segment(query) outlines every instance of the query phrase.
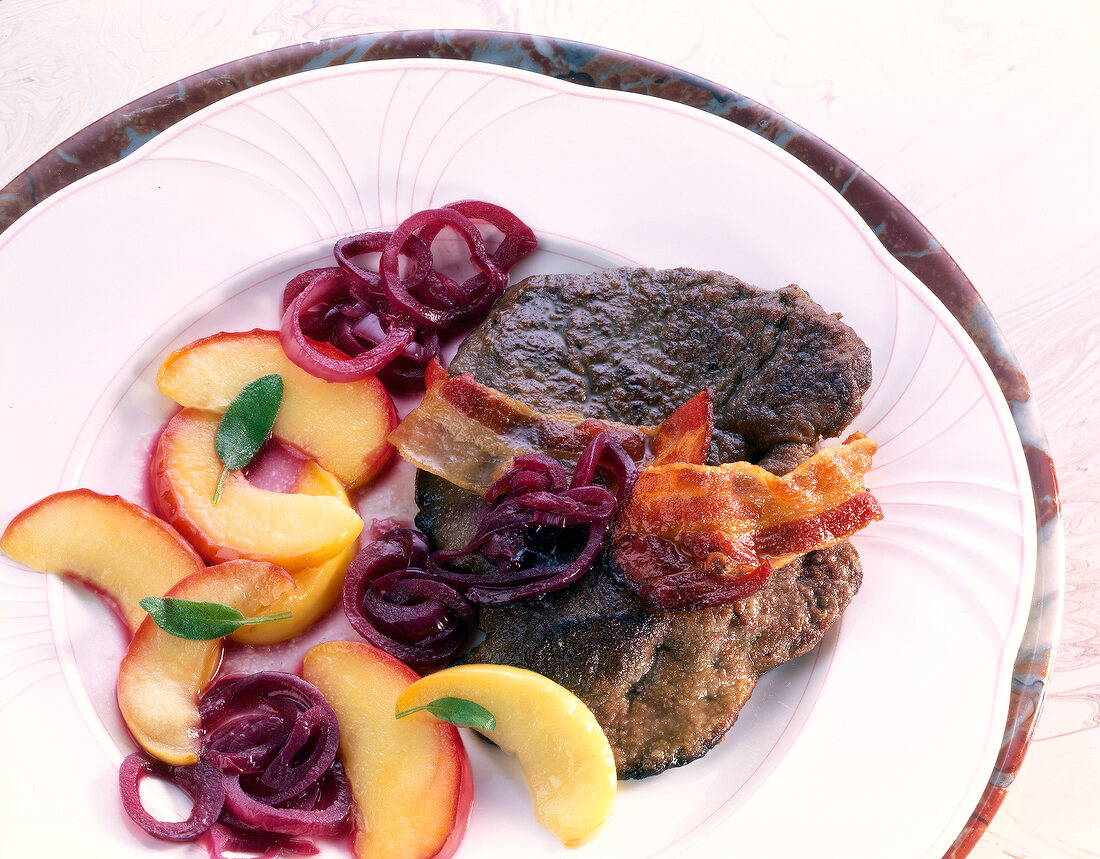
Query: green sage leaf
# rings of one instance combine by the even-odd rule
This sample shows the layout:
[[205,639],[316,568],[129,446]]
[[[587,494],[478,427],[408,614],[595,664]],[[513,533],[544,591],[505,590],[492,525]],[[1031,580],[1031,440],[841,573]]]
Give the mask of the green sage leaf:
[[223,415],[216,434],[216,451],[224,466],[217,483],[212,502],[217,505],[229,471],[246,467],[267,439],[272,429],[282,401],[284,386],[282,378],[277,374],[269,374],[258,378],[246,385],[228,407]]
[[176,637],[192,640],[210,640],[223,637],[243,626],[290,618],[291,613],[285,611],[261,617],[247,618],[238,610],[220,603],[191,601],[177,598],[148,596],[138,602],[161,629]]
[[495,730],[496,720],[492,713],[480,705],[465,699],[454,697],[444,697],[420,706],[396,713],[396,718],[401,718],[422,710],[426,710],[436,717],[455,725],[471,727],[490,732]]

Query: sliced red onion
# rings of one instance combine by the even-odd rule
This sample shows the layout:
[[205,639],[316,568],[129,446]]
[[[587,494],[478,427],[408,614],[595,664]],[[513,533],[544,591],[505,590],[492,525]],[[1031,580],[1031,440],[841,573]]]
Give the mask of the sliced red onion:
[[207,833],[208,849],[210,859],[238,859],[242,853],[257,859],[278,859],[286,853],[293,855],[315,855],[320,852],[311,840],[251,831],[246,832],[221,823],[215,823]]
[[[320,267],[301,272],[288,282],[283,292],[281,312],[285,312],[293,302],[314,280],[323,275],[331,275],[335,279],[341,275],[340,269],[333,267]],[[339,297],[339,293],[334,290],[314,302],[315,305],[323,306],[322,298],[327,299],[335,306],[334,301]]]
[[[333,254],[339,266],[360,280],[370,293],[380,298],[383,296],[380,279],[377,272],[362,268],[351,260],[358,255],[370,253],[381,253],[391,236],[391,232],[373,232],[342,238],[335,243]],[[430,267],[430,253],[426,262]],[[423,250],[428,251],[425,244]]]
[[310,308],[340,294],[342,278],[348,275],[341,269],[320,269],[301,290],[285,310],[280,328],[280,341],[287,356],[301,368],[327,381],[352,381],[375,374],[404,351],[416,336],[416,326],[409,318],[391,319],[382,342],[352,358],[323,348],[321,343],[308,337],[302,326],[303,315]]
[[501,587],[483,586],[470,588],[466,593],[467,598],[476,603],[483,604],[499,604],[541,595],[562,589],[578,580],[588,572],[602,549],[609,527],[609,523],[603,525],[591,524],[588,538],[580,554],[571,563],[542,567],[544,577],[528,583],[512,587]]
[[[379,261],[379,271],[384,292],[393,307],[403,312],[419,324],[445,331],[455,331],[467,327],[482,318],[507,285],[507,275],[496,266],[486,250],[481,234],[472,221],[454,209],[440,208],[416,213],[402,222],[394,232]],[[419,281],[414,283],[400,276],[398,264],[401,249],[408,237],[423,229],[429,229],[436,233],[444,227],[449,227],[456,231],[466,244],[474,264],[486,278],[486,285],[475,292],[477,276],[463,285],[463,293],[473,300],[469,304],[449,303],[428,304],[414,296],[413,292]]]
[[506,271],[535,248],[537,243],[534,233],[528,226],[510,211],[502,207],[485,201],[471,200],[464,200],[448,204],[445,208],[453,209],[471,220],[479,220],[490,224],[502,232],[503,238],[501,242],[491,254],[491,260],[499,269]]
[[[482,320],[507,284],[507,269],[536,246],[533,232],[508,209],[480,201],[461,201],[445,207],[415,214],[391,232],[372,232],[341,238],[334,246],[335,267],[312,269],[293,278],[284,289],[280,338],[286,353],[297,365],[327,381],[348,381],[376,374],[387,384],[400,388],[423,387],[426,368],[439,351],[439,331],[455,332]],[[461,284],[435,267],[430,245],[437,235],[447,227],[455,229],[466,244],[477,272]],[[490,255],[472,218],[500,229],[504,237]],[[378,273],[358,265],[356,257],[379,252]],[[335,356],[322,347],[325,342],[337,349]],[[402,273],[402,259],[410,262]]]
[[[340,734],[335,713],[315,687],[294,675],[271,671],[222,680],[205,693],[199,703],[205,736],[199,762],[191,767],[168,767],[135,754],[127,758],[120,769],[120,787],[124,806],[132,818],[153,836],[170,840],[193,840],[211,829],[212,855],[216,856],[242,845],[264,850],[283,848],[301,853],[315,852],[311,842],[295,836],[335,835],[349,826],[352,803],[351,787],[336,758]],[[138,795],[141,778],[156,772],[191,795],[196,808],[186,822],[170,823],[154,820],[145,810]]]
[[[413,337],[403,350],[381,369],[377,375],[388,387],[402,389],[423,388],[426,368],[430,361],[440,353],[440,339],[437,331],[417,325]],[[335,327],[330,342],[343,352],[354,357],[382,342],[393,323],[392,319],[384,319],[373,312],[356,319],[338,322]]]
[[[615,509],[614,495],[602,487],[588,486],[564,491],[560,494],[541,491],[529,492],[507,499],[490,510],[483,519],[469,544],[460,550],[434,552],[429,558],[429,569],[433,575],[459,589],[464,589],[470,602],[504,602],[558,590],[577,580],[589,570],[601,548]],[[584,546],[579,555],[567,564],[521,567],[522,555],[514,549],[525,547],[527,533],[533,528],[548,527],[563,529],[578,525],[587,526],[589,530]],[[478,552],[497,564],[497,570],[491,573],[471,574],[451,569],[448,564]]]
[[514,495],[541,490],[555,493],[565,491],[569,485],[569,477],[560,461],[546,454],[535,453],[514,457],[512,467],[501,477],[496,480],[485,493],[486,500],[495,501],[507,495]]
[[272,805],[244,789],[241,776],[224,776],[225,808],[236,821],[248,827],[266,832],[293,835],[325,836],[338,834],[348,827],[352,805],[352,797],[350,785],[340,766],[336,764],[327,773],[328,784],[318,794],[315,801],[304,807],[298,807],[289,802],[280,806]]
[[290,719],[280,715],[262,715],[250,714],[227,721],[209,732],[205,739],[204,757],[221,771],[228,774],[256,773],[262,771],[274,757],[290,731]]
[[[119,782],[123,806],[130,817],[149,834],[160,839],[172,841],[192,841],[209,830],[221,813],[225,797],[222,774],[213,766],[201,760],[193,766],[169,766],[135,753],[124,758],[119,771]],[[162,777],[189,795],[195,804],[187,820],[177,822],[156,820],[145,808],[140,795],[140,782],[150,774]]]
[[331,729],[332,721],[331,709],[327,707],[311,707],[298,717],[278,754],[268,765],[258,779],[264,788],[273,789],[275,793],[264,796],[265,802],[274,805],[289,801],[301,795],[318,782],[335,761],[339,737],[338,731]]
[[[328,769],[336,758],[339,735],[336,714],[314,686],[294,675],[270,671],[223,680],[205,693],[200,703],[200,713],[206,734],[202,753],[204,758],[230,774],[262,773],[260,781],[270,791],[288,794],[271,800],[276,803],[302,793]],[[262,726],[267,733],[259,734]]]
[[[564,468],[555,459],[539,453],[514,458],[513,467],[490,487],[485,498],[495,503],[483,517],[471,541],[464,549],[433,552],[429,557],[428,568],[436,578],[462,590],[473,603],[497,603],[526,598],[561,589],[579,579],[590,569],[602,547],[619,499],[604,487],[591,484],[602,467],[613,473],[618,497],[625,497],[637,476],[637,466],[617,442],[605,433],[598,433],[586,447],[568,484]],[[575,526],[587,526],[588,534],[580,553],[569,563],[524,567],[522,554],[531,532],[547,528],[566,529]],[[470,574],[449,568],[450,563],[478,552],[498,566],[494,573]]]
[[571,480],[570,487],[575,488],[592,484],[598,469],[603,468],[610,472],[615,479],[615,499],[616,505],[623,503],[632,490],[638,475],[637,463],[627,452],[606,433],[599,433],[586,447],[578,461]]
[[455,589],[442,582],[432,580],[426,572],[428,543],[423,535],[410,528],[396,526],[365,547],[350,564],[345,578],[343,600],[345,612],[352,626],[364,639],[415,668],[433,668],[447,663],[463,650],[472,629],[474,609]]
[[[610,470],[619,494],[625,497],[638,473],[634,462],[610,436],[600,432],[585,449],[571,480],[560,462],[544,453],[515,457],[512,468],[491,485],[485,497],[491,504],[465,548],[429,553],[425,535],[408,527],[396,526],[381,534],[372,526],[373,539],[350,564],[344,587],[344,609],[354,629],[367,640],[415,667],[436,667],[452,660],[464,648],[473,619],[472,603],[499,603],[536,596],[563,588],[585,575],[602,550],[617,505],[616,496],[605,487],[592,484],[599,469]],[[580,552],[568,563],[528,565],[532,536],[549,536],[558,543],[572,530],[587,529]],[[472,573],[453,568],[453,562],[477,554],[497,567],[492,572]]]

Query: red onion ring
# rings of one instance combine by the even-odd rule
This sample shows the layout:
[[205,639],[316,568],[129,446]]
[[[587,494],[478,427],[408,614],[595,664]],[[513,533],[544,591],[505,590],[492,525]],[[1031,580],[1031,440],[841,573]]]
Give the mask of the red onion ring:
[[392,320],[382,342],[355,357],[335,356],[306,335],[302,327],[303,316],[308,309],[339,295],[341,278],[346,276],[342,268],[315,270],[311,278],[290,303],[284,313],[280,327],[280,342],[286,354],[293,362],[307,371],[327,381],[353,381],[375,374],[405,350],[414,339],[416,332],[416,325],[408,318],[397,318]]
[[480,604],[500,604],[541,595],[562,589],[578,580],[588,572],[603,547],[605,538],[609,528],[609,522],[600,527],[594,523],[590,527],[587,541],[580,554],[569,564],[554,565],[541,568],[544,576],[528,583],[510,587],[481,586],[468,588],[466,595],[470,601]]
[[[351,788],[336,758],[340,734],[335,713],[315,687],[295,675],[272,671],[223,680],[207,691],[199,702],[205,737],[198,764],[188,767],[168,767],[136,754],[127,758],[120,769],[120,789],[124,806],[134,821],[153,836],[170,840],[193,840],[217,825],[212,843],[216,852],[219,844],[288,845],[288,836],[337,834],[349,825],[352,805]],[[140,779],[152,773],[161,773],[195,799],[195,809],[188,820],[178,823],[159,822],[146,813],[139,796]],[[308,841],[293,841],[297,851],[312,849]]]
[[[361,267],[352,262],[353,257],[368,253],[381,253],[392,234],[388,232],[372,232],[341,238],[335,243],[333,254],[339,266],[350,274],[359,279],[370,293],[379,298],[384,297],[378,273]],[[430,257],[426,263],[430,266]],[[418,266],[420,261],[418,256]]]
[[[383,290],[394,308],[402,311],[418,323],[438,330],[455,331],[468,326],[483,317],[507,285],[507,275],[496,266],[487,252],[480,232],[471,220],[452,208],[442,208],[418,212],[403,221],[393,233],[381,256],[379,268]],[[463,291],[473,302],[465,306],[454,304],[449,306],[427,305],[412,295],[412,289],[419,284],[401,279],[398,268],[399,253],[406,240],[417,231],[427,228],[437,232],[444,227],[449,227],[456,231],[465,243],[471,254],[471,260],[487,279],[488,289],[483,289],[479,294],[471,295],[476,276],[463,285]]]
[[487,501],[496,501],[507,495],[516,495],[540,490],[557,493],[565,491],[569,485],[569,478],[562,463],[549,455],[535,453],[514,457],[512,467],[501,477],[494,482],[484,494]]
[[[335,267],[312,269],[293,278],[284,289],[280,340],[291,361],[326,381],[348,381],[374,374],[397,388],[423,387],[426,367],[439,350],[439,331],[454,332],[482,320],[507,284],[507,270],[536,246],[534,233],[509,210],[486,202],[469,200],[415,214],[392,232],[371,232],[341,238],[334,244]],[[435,268],[430,244],[447,227],[455,229],[466,244],[477,272],[461,284]],[[473,219],[487,223],[504,234],[501,241],[490,255]],[[379,252],[378,273],[356,264],[355,257]],[[321,348],[322,342],[332,344],[340,354],[333,355]],[[411,260],[410,270],[401,276],[401,259]]]
[[[464,549],[432,552],[427,567],[434,577],[466,592],[466,598],[475,603],[500,603],[539,595],[566,587],[588,572],[601,550],[619,500],[628,494],[637,476],[637,467],[632,458],[606,433],[598,433],[584,449],[567,487],[565,470],[560,463],[543,453],[515,457],[512,468],[489,488],[485,498],[494,503],[482,519],[471,540]],[[580,553],[569,563],[522,567],[522,553],[530,530],[549,527],[564,529],[574,526],[588,526],[588,534]],[[449,563],[478,552],[498,566],[494,573],[471,574],[447,568]],[[610,471],[616,482],[616,494],[592,483],[600,468]]]
[[[159,839],[173,841],[191,841],[208,831],[221,814],[225,797],[222,774],[213,766],[202,761],[192,766],[169,766],[157,761],[152,761],[136,753],[126,756],[119,769],[119,783],[123,806],[129,816],[146,832]],[[145,808],[140,795],[140,782],[149,775],[156,775],[164,778],[189,795],[195,803],[192,812],[185,821],[161,821],[151,816]]]
[[[419,667],[437,667],[450,661],[464,649],[473,620],[472,603],[500,603],[536,596],[566,587],[588,572],[601,551],[617,506],[616,494],[592,482],[600,469],[610,471],[618,494],[624,498],[638,474],[633,460],[607,433],[600,433],[585,447],[571,481],[562,464],[545,453],[515,457],[512,468],[491,485],[485,496],[491,505],[464,549],[429,552],[426,536],[408,527],[394,526],[363,548],[349,567],[343,591],[345,613],[354,629],[367,640],[407,663]],[[584,527],[588,531],[579,553],[568,563],[526,565],[531,533],[546,532],[558,543],[563,531]],[[451,568],[450,563],[478,553],[496,567],[495,572],[471,573]]]
[[[458,589],[464,589],[470,602],[504,602],[558,590],[577,580],[589,570],[603,544],[615,507],[614,496],[602,487],[588,486],[564,491],[559,495],[546,492],[529,492],[503,501],[486,514],[469,544],[464,549],[433,552],[429,557],[428,568],[432,575]],[[569,563],[528,567],[521,566],[522,555],[514,549],[526,546],[529,529],[541,527],[567,528],[576,525],[588,526],[589,532],[580,554]],[[498,566],[492,573],[473,574],[451,569],[446,565],[479,552]]]
[[369,642],[416,668],[438,667],[452,660],[464,647],[472,629],[474,614],[472,607],[453,587],[429,577],[426,571],[428,549],[426,538],[414,529],[396,526],[365,547],[350,564],[344,581],[343,602],[346,615],[356,632]]
[[319,852],[315,844],[308,839],[298,839],[294,837],[239,830],[217,822],[207,833],[207,842],[210,859],[236,859],[242,853],[257,859],[278,859],[285,854],[296,855],[315,855]]
[[350,784],[337,763],[326,775],[331,784],[316,792],[316,798],[311,796],[309,804],[299,808],[289,802],[283,806],[275,806],[245,790],[241,782],[241,776],[224,776],[225,808],[236,821],[265,832],[292,835],[326,836],[339,834],[347,828],[352,807],[352,797]]
[[570,484],[571,489],[592,484],[598,469],[603,468],[610,472],[615,479],[615,499],[616,505],[623,503],[632,490],[638,475],[637,464],[624,448],[605,433],[599,433],[586,447],[576,465]]
[[502,207],[485,201],[473,200],[464,200],[448,204],[445,208],[453,209],[472,221],[479,220],[490,224],[502,232],[504,237],[491,255],[492,263],[505,272],[519,260],[531,252],[536,246],[537,242],[533,231],[511,211]]
[[[264,792],[264,801],[275,805],[301,795],[320,779],[336,759],[339,737],[336,714],[315,687],[294,675],[277,672],[262,672],[242,677],[223,680],[205,693],[200,704],[200,714],[206,734],[202,756],[228,774],[258,774],[255,787]],[[267,730],[262,737],[258,735],[261,726]]]

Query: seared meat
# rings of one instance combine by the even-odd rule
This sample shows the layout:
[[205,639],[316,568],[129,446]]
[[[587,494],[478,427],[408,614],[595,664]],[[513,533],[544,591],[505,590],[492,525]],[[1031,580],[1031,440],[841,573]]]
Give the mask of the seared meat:
[[846,607],[861,583],[858,555],[848,542],[827,551],[811,553],[773,573],[766,587],[739,603],[696,612],[652,611],[639,604],[604,565],[572,588],[507,607],[483,608],[480,619],[487,638],[468,656],[467,661],[510,664],[544,674],[577,694],[593,712],[608,736],[620,778],[644,777],[700,757],[723,738],[763,672],[810,650]]
[[[870,378],[870,350],[846,324],[824,311],[796,286],[767,292],[715,271],[616,269],[587,276],[551,275],[530,278],[508,290],[486,321],[467,338],[451,366],[451,373],[471,371],[477,380],[545,411],[566,411],[637,424],[656,424],[705,385],[714,392],[715,428],[709,461],[751,460],[781,475],[809,456],[818,440],[839,434],[858,411]],[[641,604],[620,584],[606,554],[585,579],[564,591],[516,604],[481,608],[479,618],[487,639],[466,656],[467,661],[513,664],[543,673],[575,692],[594,712],[608,736],[621,777],[643,777],[700,757],[724,736],[763,672],[811,649],[847,605],[861,583],[859,560],[849,543],[809,555],[774,573],[765,589],[739,603],[698,612],[654,611]],[[465,546],[483,508],[482,500],[423,472],[417,479],[418,525],[440,549]]]
[[464,343],[451,367],[452,373],[471,371],[476,379],[540,409],[579,412],[638,425],[656,424],[704,386],[712,388],[715,407],[715,426],[710,462],[752,461],[781,475],[809,456],[818,440],[838,435],[855,417],[871,378],[870,351],[852,329],[814,303],[803,290],[793,285],[776,291],[762,290],[723,273],[689,270],[614,269],[583,276],[557,274],[532,277],[509,289],[485,322]]

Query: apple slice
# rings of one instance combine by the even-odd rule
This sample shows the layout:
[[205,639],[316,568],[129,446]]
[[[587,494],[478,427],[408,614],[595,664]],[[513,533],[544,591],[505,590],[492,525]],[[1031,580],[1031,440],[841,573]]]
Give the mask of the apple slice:
[[387,463],[394,450],[386,438],[397,422],[394,405],[384,386],[374,377],[347,383],[330,383],[310,374],[290,361],[282,350],[277,332],[257,330],[237,333],[224,332],[193,342],[169,355],[158,371],[157,382],[160,391],[183,406],[222,412],[246,384],[263,375],[277,372],[284,380],[283,401],[272,433],[308,454],[352,488],[363,484]]
[[[135,739],[148,753],[171,765],[187,765],[197,761],[201,743],[200,696],[218,669],[222,652],[222,640],[197,641],[179,638],[161,629],[147,616],[134,635],[120,665],[117,698],[123,718]],[[272,564],[249,560],[235,560],[201,570],[177,583],[166,595],[171,597],[203,602],[216,602],[232,607],[248,617],[270,614],[297,586],[284,570]]]
[[283,642],[300,634],[317,622],[341,597],[345,574],[358,549],[358,545],[353,542],[328,561],[318,566],[311,567],[291,573],[298,589],[285,597],[283,601],[272,607],[271,613],[290,612],[291,617],[255,625],[243,626],[230,636],[235,642],[251,645],[265,645]]
[[205,564],[183,537],[163,521],[122,497],[101,495],[85,488],[55,493],[26,508],[11,521],[0,538],[0,548],[12,559],[38,571],[58,573],[88,586],[106,599],[134,633],[147,615],[137,602],[145,596],[165,594],[176,582],[204,568]]
[[616,792],[616,769],[608,741],[591,711],[574,694],[540,674],[506,665],[472,664],[448,668],[427,676],[406,688],[397,699],[398,712],[425,705],[437,699],[451,697],[469,700],[487,709],[496,719],[496,730],[485,734],[504,751],[517,757],[534,800],[536,819],[569,847],[579,846],[594,837],[611,814]]
[[317,645],[305,655],[302,677],[318,688],[338,715],[340,727],[340,756],[352,787],[357,812],[355,850],[358,859],[445,859],[454,853],[466,831],[472,804],[473,789],[468,759],[456,728],[422,713],[400,720],[393,718],[399,693],[419,677],[413,670],[385,652],[363,642],[335,641]]
[[243,557],[271,562],[292,571],[325,563],[354,541],[363,527],[362,520],[346,500],[324,495],[273,492],[255,487],[238,471],[230,472],[217,505],[211,500],[222,468],[214,443],[221,417],[216,413],[187,408],[178,413],[163,430],[150,465],[155,508],[162,517],[182,533],[210,564]]
[[[272,613],[286,611],[292,613],[290,618],[242,627],[231,636],[233,640],[244,644],[263,645],[285,641],[301,633],[323,616],[341,597],[345,574],[358,549],[357,541],[353,541],[323,564],[291,572],[298,588],[272,609]],[[350,502],[342,484],[334,475],[320,467],[313,460],[303,460],[293,491],[311,495],[326,495],[339,499],[346,504]]]

